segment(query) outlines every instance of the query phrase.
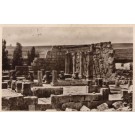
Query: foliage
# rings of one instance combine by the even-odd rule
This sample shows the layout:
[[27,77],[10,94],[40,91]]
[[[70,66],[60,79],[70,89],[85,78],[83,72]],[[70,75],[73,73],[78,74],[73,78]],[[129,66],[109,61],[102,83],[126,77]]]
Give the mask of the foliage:
[[2,40],[2,70],[9,70],[10,66],[9,63],[8,55],[8,51],[6,49],[6,41],[4,40]]
[[20,43],[16,43],[16,47],[14,51],[13,55],[12,68],[15,69],[15,66],[22,66],[23,64],[22,51],[22,45]]
[[31,65],[31,61],[32,63],[33,61],[36,56],[36,54],[35,47],[32,47],[30,51],[29,50],[27,54],[28,58],[28,65]]

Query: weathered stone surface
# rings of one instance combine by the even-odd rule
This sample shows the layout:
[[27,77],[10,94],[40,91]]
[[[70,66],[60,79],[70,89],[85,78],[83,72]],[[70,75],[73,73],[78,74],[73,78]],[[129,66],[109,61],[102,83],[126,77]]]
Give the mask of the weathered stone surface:
[[67,108],[75,109],[79,111],[82,106],[82,103],[80,102],[74,103],[76,102],[69,102],[62,104],[62,110],[65,110]]
[[127,111],[132,111],[132,107],[131,109],[128,105],[127,107],[121,107],[115,110],[120,111],[124,111],[129,112]]
[[108,109],[108,105],[105,103],[102,104],[98,106],[97,105],[97,109],[100,111],[103,111],[107,109]]
[[54,87],[57,82],[57,72],[58,71],[54,70],[52,72],[52,85],[54,85]]
[[91,109],[91,112],[96,112],[100,110],[97,109]]
[[116,111],[114,108],[110,108],[103,111],[108,112]]
[[23,96],[14,96],[10,97],[2,97],[2,107],[5,111],[6,107],[8,110],[23,110]]
[[39,98],[50,97],[52,93],[53,94],[55,95],[59,95],[63,94],[63,88],[58,88],[54,87],[56,88],[49,87],[51,88],[39,87],[34,87],[32,90],[33,95],[37,96]]
[[102,100],[102,95],[100,94],[94,94],[90,93],[92,94],[85,94],[71,95],[56,95],[58,96],[52,95],[51,98],[51,102],[54,108],[61,108],[62,106],[62,104],[69,102],[87,102],[98,101]]
[[111,105],[116,109],[124,107],[123,106],[123,105],[122,101],[118,101],[116,102],[115,102]]
[[10,76],[2,76],[2,81],[7,80],[11,79],[8,77]]
[[11,80],[5,80],[2,82],[7,82],[8,86],[8,88],[11,88]]
[[65,111],[69,112],[74,111],[78,111],[76,109],[66,108]]
[[86,86],[87,85],[87,81],[79,80],[65,80],[67,81],[63,80],[58,80],[55,84],[54,86]]
[[16,80],[12,80],[11,85],[11,89],[14,90],[16,89]]
[[87,107],[83,105],[80,110],[81,111],[89,111],[91,110]]
[[38,71],[38,85],[41,86],[42,86],[42,71]]
[[[25,110],[31,110],[32,112],[33,108],[35,111],[35,105],[39,104],[38,103],[38,98],[35,96],[28,96],[24,97],[24,105],[23,105]],[[30,107],[30,105],[31,105],[31,106]],[[32,107],[32,105],[33,105],[33,106]]]
[[32,94],[31,87],[31,83],[29,82],[24,82],[23,85],[21,92],[22,94],[26,96],[30,96]]
[[22,87],[22,82],[21,81],[17,81],[16,84],[16,91],[17,93],[21,93]]
[[2,89],[7,89],[8,87],[8,83],[6,82],[2,82]]
[[102,88],[101,87],[100,92],[102,95],[103,100],[108,100],[109,99],[109,95],[110,91],[109,88]]

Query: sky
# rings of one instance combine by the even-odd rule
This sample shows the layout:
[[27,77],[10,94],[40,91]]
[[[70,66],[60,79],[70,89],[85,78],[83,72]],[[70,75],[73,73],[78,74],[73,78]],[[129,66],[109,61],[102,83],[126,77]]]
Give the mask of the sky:
[[93,43],[106,42],[110,41],[113,43],[133,43],[133,28],[131,27],[4,27],[3,30],[3,40],[4,38],[7,42],[7,45],[16,45],[16,42],[18,42],[22,44],[22,46],[26,46],[45,45],[70,45],[89,44]]

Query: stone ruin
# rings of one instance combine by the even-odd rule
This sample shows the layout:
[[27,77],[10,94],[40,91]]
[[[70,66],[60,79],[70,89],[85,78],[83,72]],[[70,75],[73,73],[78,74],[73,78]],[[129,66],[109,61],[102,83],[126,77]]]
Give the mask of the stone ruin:
[[[16,80],[10,79],[10,71],[3,72],[2,81],[2,87],[3,91],[2,96],[2,110],[27,110],[31,111],[35,110],[46,111],[53,111],[51,110],[60,111],[132,111],[132,80],[128,80],[128,83],[125,85],[120,85],[118,80],[116,79],[114,83],[110,82],[109,77],[115,72],[115,68],[114,57],[115,53],[110,42],[104,42],[106,43],[93,44],[89,46],[85,46],[77,49],[77,47],[63,48],[65,55],[65,72],[60,72],[56,70],[52,70],[48,76],[49,71],[37,70],[37,78],[33,81],[27,80],[27,77],[21,76],[23,75],[18,76]],[[34,74],[33,70],[30,66],[27,70]],[[45,82],[43,80],[43,74],[46,73]],[[17,67],[15,72],[19,70]],[[20,67],[21,70],[24,67]]]

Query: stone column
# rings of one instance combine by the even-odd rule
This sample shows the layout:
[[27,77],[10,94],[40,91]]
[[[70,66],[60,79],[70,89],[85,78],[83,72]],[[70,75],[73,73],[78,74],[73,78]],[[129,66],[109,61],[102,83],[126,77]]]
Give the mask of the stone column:
[[57,81],[57,72],[58,71],[54,70],[52,72],[52,85],[56,85]]
[[38,85],[41,86],[42,86],[42,71],[38,71]]
[[73,53],[73,77],[76,71],[76,53],[77,52]]
[[80,52],[80,69],[79,78],[83,78],[83,58],[84,52]]
[[88,80],[91,79],[93,79],[93,55],[92,51],[88,51],[87,54],[88,52],[88,56],[87,69],[87,76],[86,76]]
[[68,74],[69,74],[69,61],[70,63],[69,57],[70,53],[68,52],[67,52],[65,58],[65,73]]

